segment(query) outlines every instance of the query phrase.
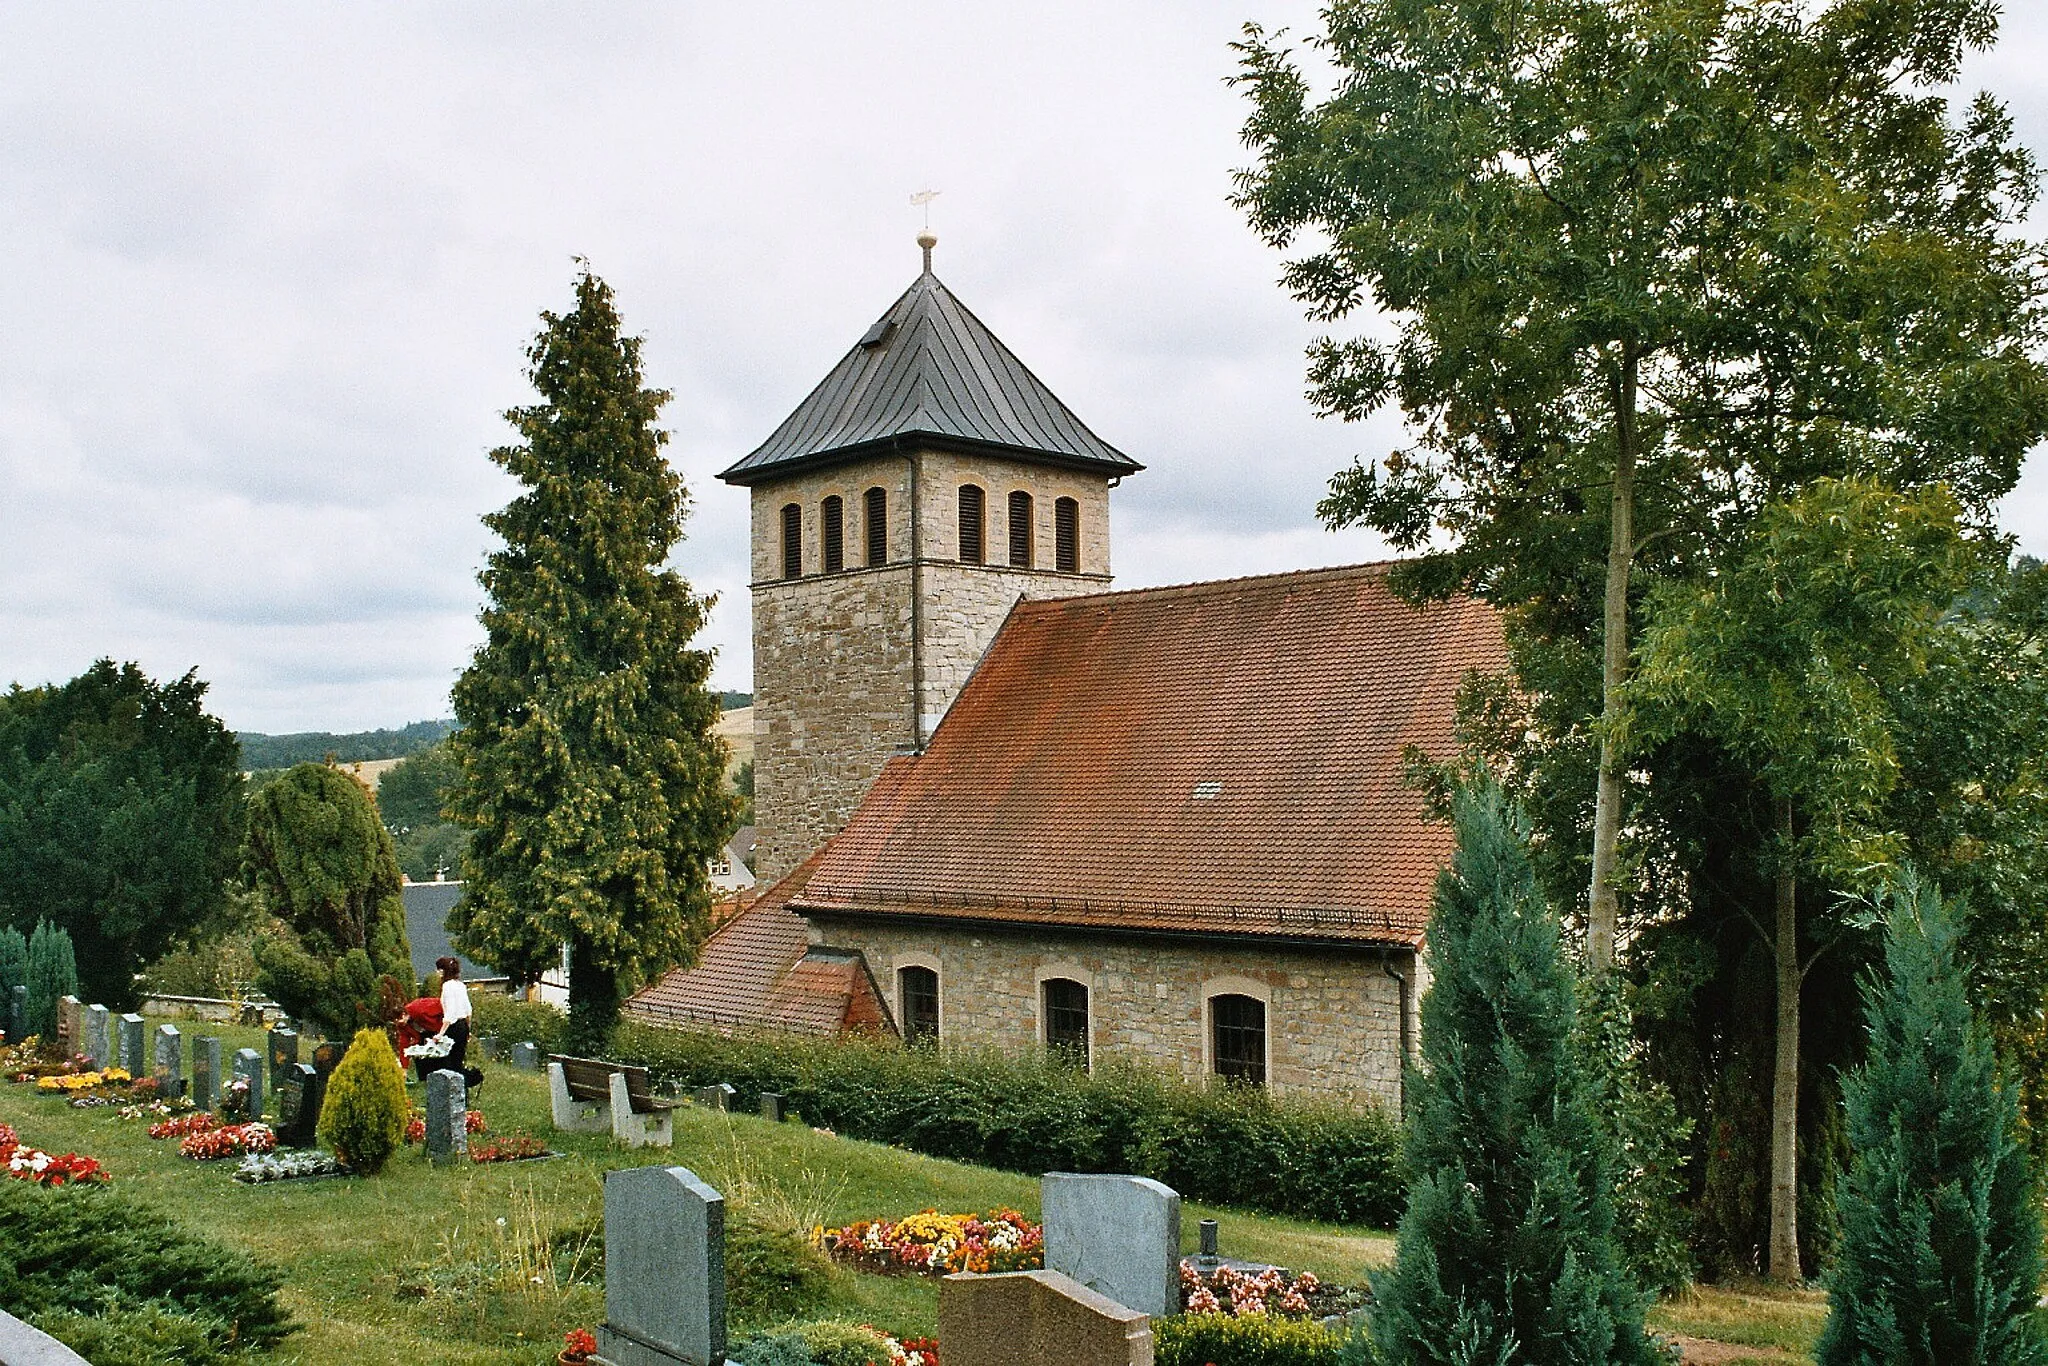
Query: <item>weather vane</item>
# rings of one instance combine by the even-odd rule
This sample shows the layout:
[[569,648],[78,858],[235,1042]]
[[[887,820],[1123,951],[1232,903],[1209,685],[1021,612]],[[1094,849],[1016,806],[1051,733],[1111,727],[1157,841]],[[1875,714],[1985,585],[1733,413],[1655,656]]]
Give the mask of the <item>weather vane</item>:
[[926,189],[913,193],[910,197],[911,206],[923,209],[923,228],[917,239],[923,253],[923,266],[926,273],[931,272],[932,251],[938,241],[930,229],[930,204],[942,191]]

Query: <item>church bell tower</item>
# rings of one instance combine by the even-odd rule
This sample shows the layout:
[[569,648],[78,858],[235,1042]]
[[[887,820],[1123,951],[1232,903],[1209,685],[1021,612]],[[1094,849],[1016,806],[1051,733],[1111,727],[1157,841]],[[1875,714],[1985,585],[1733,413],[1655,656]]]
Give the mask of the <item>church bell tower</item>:
[[926,232],[923,272],[765,442],[719,476],[751,491],[757,873],[766,882],[782,877],[839,830],[891,755],[920,752],[1017,600],[1101,592],[1110,582],[1108,490],[1141,465],[1097,437],[943,286],[930,267],[935,238]]

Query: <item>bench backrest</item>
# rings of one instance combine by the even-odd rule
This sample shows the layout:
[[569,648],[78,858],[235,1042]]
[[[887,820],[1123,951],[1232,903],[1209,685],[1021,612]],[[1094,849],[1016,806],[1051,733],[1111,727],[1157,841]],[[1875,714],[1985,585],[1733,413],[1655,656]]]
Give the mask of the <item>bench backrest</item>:
[[587,1103],[608,1103],[610,1099],[610,1076],[619,1074],[624,1076],[632,1111],[646,1114],[654,1105],[646,1067],[550,1054],[550,1060],[562,1066],[565,1084],[572,1099]]

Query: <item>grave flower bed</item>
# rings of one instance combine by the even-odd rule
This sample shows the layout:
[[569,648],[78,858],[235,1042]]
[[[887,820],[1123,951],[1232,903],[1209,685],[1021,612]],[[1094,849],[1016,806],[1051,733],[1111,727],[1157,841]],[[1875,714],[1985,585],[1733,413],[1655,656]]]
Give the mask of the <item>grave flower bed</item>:
[[196,1161],[212,1161],[247,1153],[267,1153],[276,1146],[275,1132],[267,1125],[259,1122],[239,1125],[229,1125],[189,1134],[180,1141],[179,1151],[182,1156]]
[[16,1131],[4,1124],[0,1124],[0,1167],[10,1177],[46,1186],[60,1186],[70,1184],[103,1184],[112,1180],[97,1159],[70,1153],[53,1155],[19,1143]]
[[322,1153],[306,1151],[286,1153],[254,1153],[244,1156],[232,1176],[234,1180],[247,1184],[257,1184],[294,1179],[346,1174],[348,1169],[332,1157]]
[[[403,1139],[408,1144],[424,1142],[426,1126],[423,1113],[416,1109],[409,1112]],[[465,1132],[471,1136],[488,1132],[488,1123],[482,1111],[468,1110],[465,1119]]]
[[204,1112],[198,1112],[181,1117],[170,1119],[151,1125],[147,1132],[150,1139],[183,1138],[193,1134],[205,1132],[220,1127],[220,1122],[214,1115]]
[[[73,1093],[109,1085],[126,1084],[135,1081],[131,1073],[117,1066],[98,1070],[72,1070],[73,1064],[51,1064],[66,1069],[61,1071],[47,1071],[33,1074],[36,1087],[40,1090]],[[27,1080],[31,1074],[24,1073],[15,1080]]]
[[[196,1107],[189,1098],[180,1097],[173,1099],[161,1099],[125,1105],[116,1112],[118,1119],[161,1119],[167,1117],[190,1116]],[[72,1104],[77,1107],[88,1101],[95,1103],[113,1103],[94,1097],[73,1098]]]
[[1039,1269],[1043,1267],[1043,1229],[1013,1210],[1004,1209],[982,1214],[942,1214],[930,1209],[898,1221],[862,1220],[841,1228],[816,1230],[813,1240],[835,1260],[875,1273],[941,1276],[954,1272],[983,1273]]
[[472,1161],[482,1163],[516,1161],[548,1156],[552,1152],[542,1140],[528,1135],[516,1134],[491,1138],[470,1147],[469,1152]]
[[1365,1291],[1324,1283],[1310,1271],[1291,1276],[1281,1269],[1239,1270],[1224,1265],[1205,1277],[1192,1261],[1183,1261],[1180,1271],[1183,1311],[1190,1315],[1223,1314],[1238,1316],[1267,1315],[1291,1318],[1321,1318],[1348,1313],[1365,1305]]

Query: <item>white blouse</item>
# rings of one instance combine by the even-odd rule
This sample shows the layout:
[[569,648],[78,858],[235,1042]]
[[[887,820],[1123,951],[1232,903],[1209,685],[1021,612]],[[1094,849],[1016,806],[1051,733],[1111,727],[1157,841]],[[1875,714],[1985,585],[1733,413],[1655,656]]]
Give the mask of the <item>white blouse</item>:
[[442,985],[440,997],[443,1013],[443,1030],[447,1029],[459,1020],[468,1019],[472,1014],[470,998],[465,985],[460,979],[450,979]]

